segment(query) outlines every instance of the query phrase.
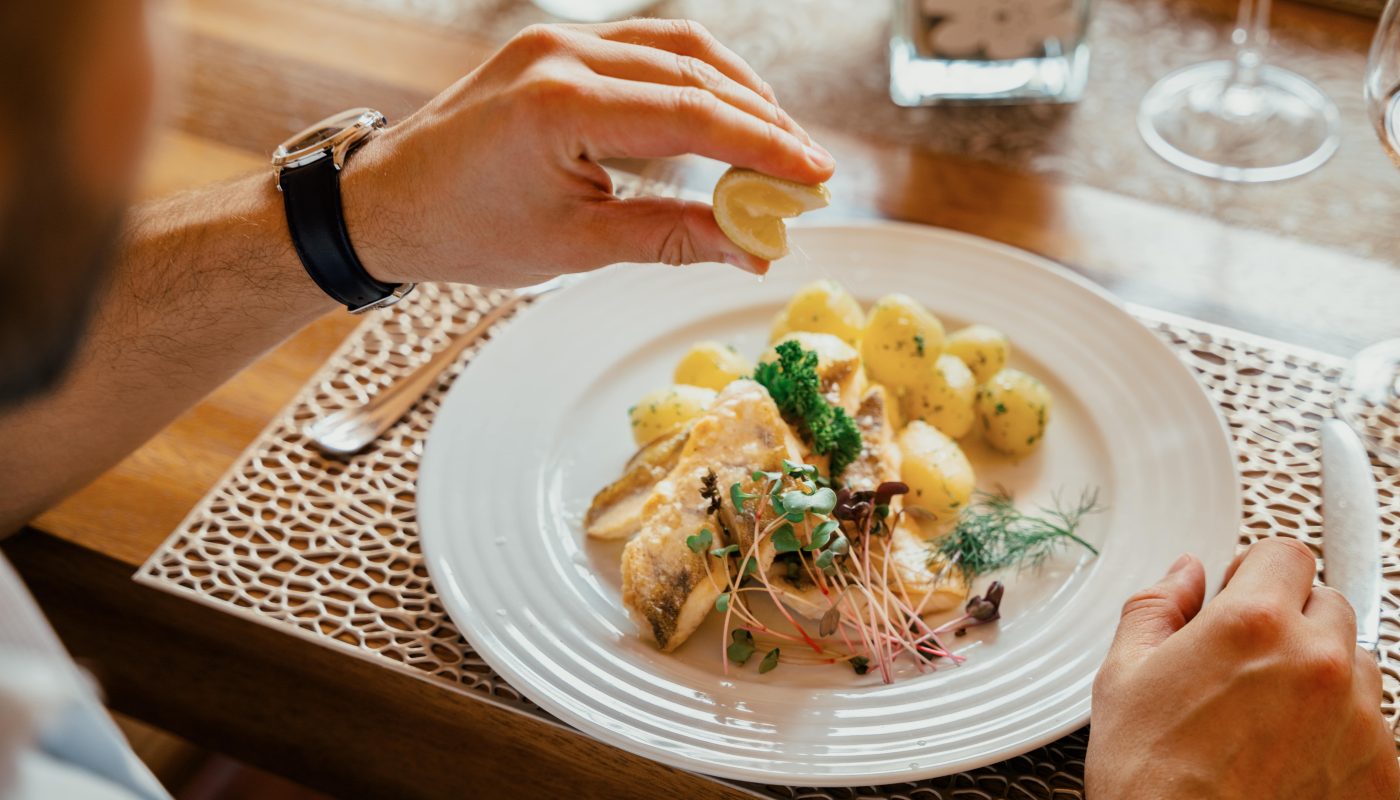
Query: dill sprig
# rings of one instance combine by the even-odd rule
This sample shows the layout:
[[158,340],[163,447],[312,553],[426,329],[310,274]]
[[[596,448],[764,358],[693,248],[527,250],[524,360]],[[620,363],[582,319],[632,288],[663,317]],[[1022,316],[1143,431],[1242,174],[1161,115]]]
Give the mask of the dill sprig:
[[1083,491],[1076,505],[1068,508],[1056,495],[1053,507],[1041,507],[1038,514],[1028,514],[1017,508],[1013,498],[1004,492],[994,493],[978,492],[973,502],[963,511],[954,530],[937,541],[934,552],[947,563],[957,566],[968,579],[1003,568],[1039,564],[1061,545],[1071,541],[1098,555],[1097,549],[1075,533],[1083,517],[1101,510],[1097,489]]

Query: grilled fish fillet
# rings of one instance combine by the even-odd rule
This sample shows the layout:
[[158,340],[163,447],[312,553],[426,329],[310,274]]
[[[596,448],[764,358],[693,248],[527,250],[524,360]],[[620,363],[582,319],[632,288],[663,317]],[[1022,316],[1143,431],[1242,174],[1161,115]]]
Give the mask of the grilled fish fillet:
[[[787,428],[766,389],[751,381],[740,380],[724,388],[711,408],[695,421],[672,472],[658,484],[642,506],[642,530],[625,546],[622,556],[622,599],[644,637],[653,641],[664,651],[672,651],[686,640],[709,613],[728,580],[727,561],[689,549],[686,539],[707,527],[715,536],[710,548],[729,544],[708,511],[709,502],[700,494],[704,475],[713,470],[722,495],[725,525],[735,533],[741,548],[752,542],[753,519],[733,513],[727,488],[738,481],[746,491],[753,491],[752,472],[781,470],[781,459],[795,455],[789,451]],[[767,569],[774,557],[770,546],[760,547],[759,568]]]
[[862,448],[859,456],[846,467],[841,477],[843,484],[854,491],[873,490],[883,482],[900,480],[901,452],[894,442],[893,431],[888,412],[887,393],[883,386],[877,384],[870,387],[861,400],[854,414],[854,419],[862,437]]
[[662,437],[642,447],[627,463],[623,476],[597,493],[585,517],[585,532],[590,537],[604,539],[621,539],[632,535],[641,527],[643,506],[657,484],[675,468],[690,432],[690,425],[674,434]]

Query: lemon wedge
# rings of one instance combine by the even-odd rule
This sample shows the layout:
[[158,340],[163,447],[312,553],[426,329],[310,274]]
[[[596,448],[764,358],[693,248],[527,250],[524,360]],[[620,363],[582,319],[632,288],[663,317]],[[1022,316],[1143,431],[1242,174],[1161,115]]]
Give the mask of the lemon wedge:
[[744,168],[732,167],[717,181],[713,197],[713,205],[716,222],[728,238],[745,251],[757,257],[771,261],[787,255],[788,249],[785,220],[829,205],[830,193],[824,184],[801,184]]

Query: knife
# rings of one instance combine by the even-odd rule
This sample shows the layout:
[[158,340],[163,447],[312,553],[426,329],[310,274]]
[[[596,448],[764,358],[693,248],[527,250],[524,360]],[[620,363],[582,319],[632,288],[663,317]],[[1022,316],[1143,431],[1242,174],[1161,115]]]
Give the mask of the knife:
[[1336,419],[1324,420],[1321,431],[1322,457],[1324,575],[1326,584],[1338,590],[1348,599],[1357,614],[1357,644],[1375,653],[1378,645],[1381,595],[1379,506],[1369,457],[1359,437],[1346,423]]

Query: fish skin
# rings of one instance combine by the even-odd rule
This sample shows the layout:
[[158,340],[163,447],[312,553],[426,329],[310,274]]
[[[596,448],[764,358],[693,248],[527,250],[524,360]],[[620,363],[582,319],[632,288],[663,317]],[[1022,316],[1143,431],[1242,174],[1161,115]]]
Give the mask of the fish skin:
[[602,489],[595,495],[584,520],[586,536],[598,539],[624,539],[635,533],[642,526],[642,512],[646,501],[653,492],[657,484],[674,470],[692,428],[688,425],[676,433],[661,437],[639,449],[628,462],[622,477]]
[[[714,607],[715,599],[728,583],[728,561],[708,555],[708,549],[725,545],[723,529],[729,530],[746,553],[753,542],[754,521],[751,515],[732,508],[728,487],[737,482],[745,492],[754,492],[753,470],[779,471],[783,459],[795,456],[789,449],[785,424],[766,389],[752,381],[742,380],[729,384],[705,413],[695,420],[673,471],[659,483],[642,507],[642,528],[624,548],[622,556],[622,597],[642,636],[667,653],[682,645]],[[721,527],[708,512],[709,501],[700,495],[703,477],[713,470],[722,494]],[[685,540],[709,527],[714,537],[706,552],[692,552]],[[774,554],[766,540],[756,550],[761,570],[769,568]]]

